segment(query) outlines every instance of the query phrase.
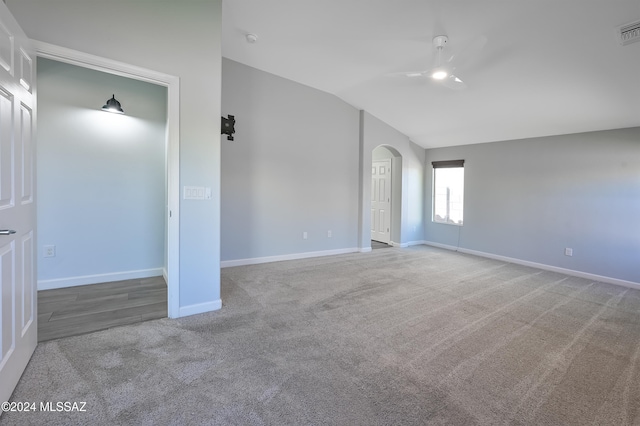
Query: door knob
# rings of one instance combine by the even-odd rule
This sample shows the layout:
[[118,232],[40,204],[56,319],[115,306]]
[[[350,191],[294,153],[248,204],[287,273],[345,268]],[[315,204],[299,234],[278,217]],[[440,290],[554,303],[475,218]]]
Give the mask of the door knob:
[[4,230],[0,230],[0,235],[8,235],[15,234],[16,232],[15,230],[5,229]]

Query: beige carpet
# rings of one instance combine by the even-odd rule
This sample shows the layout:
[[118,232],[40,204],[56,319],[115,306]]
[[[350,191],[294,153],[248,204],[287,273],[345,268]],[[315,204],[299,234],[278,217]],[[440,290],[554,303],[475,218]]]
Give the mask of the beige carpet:
[[12,398],[16,401],[86,401],[86,412],[6,413],[0,417],[0,425],[84,424],[219,425],[627,425],[640,425],[640,291],[438,249],[422,246],[406,249],[392,248],[373,252],[223,269],[223,310],[178,320],[158,320],[40,344]]

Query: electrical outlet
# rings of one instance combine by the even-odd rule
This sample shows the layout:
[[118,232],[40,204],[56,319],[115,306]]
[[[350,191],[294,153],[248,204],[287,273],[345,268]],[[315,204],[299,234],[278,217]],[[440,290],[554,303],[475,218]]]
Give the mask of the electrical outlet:
[[565,248],[565,255],[567,256],[571,256],[573,255],[573,251],[572,248]]
[[306,231],[304,233],[303,231],[302,238],[306,240],[308,237],[308,235]]
[[332,232],[333,231],[329,230],[327,232],[327,237],[330,238],[332,237]]
[[55,257],[55,245],[48,245],[43,247],[44,251],[44,253],[43,257]]

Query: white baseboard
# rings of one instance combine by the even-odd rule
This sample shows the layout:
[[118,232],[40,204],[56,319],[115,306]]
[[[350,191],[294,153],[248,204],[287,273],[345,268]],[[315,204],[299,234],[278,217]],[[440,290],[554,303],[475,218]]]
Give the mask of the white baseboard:
[[589,273],[535,262],[489,253],[452,246],[427,241],[423,244],[441,248],[456,251],[463,253],[521,265],[564,274],[601,282],[632,288],[640,289],[640,283]]
[[426,244],[426,242],[422,240],[418,241],[412,241],[404,243],[398,243],[391,241],[389,244],[394,247],[405,248],[410,247],[408,246],[422,245]]
[[179,317],[184,317],[203,313],[207,312],[214,311],[221,309],[222,305],[221,299],[219,299],[214,301],[197,304],[179,307]]
[[[455,251],[458,251],[458,247],[429,241],[423,241],[423,244],[439,248]],[[488,256],[484,256],[482,257],[486,257]]]
[[342,249],[319,251],[299,253],[284,255],[273,256],[254,258],[220,261],[220,267],[222,268],[247,265],[267,263],[279,261],[294,260],[316,257],[335,255],[363,251],[357,248],[348,248],[346,249]]
[[364,247],[358,250],[361,253],[367,253],[372,251],[372,247]]
[[118,272],[113,273],[90,275],[70,277],[46,280],[39,280],[37,284],[38,290],[45,290],[70,287],[108,282],[118,281],[132,279],[148,278],[163,275],[163,268],[154,268],[150,269]]

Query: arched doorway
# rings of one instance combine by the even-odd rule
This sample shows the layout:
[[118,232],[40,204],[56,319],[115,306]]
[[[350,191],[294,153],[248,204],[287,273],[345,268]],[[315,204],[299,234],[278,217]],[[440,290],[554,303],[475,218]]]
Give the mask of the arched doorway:
[[424,169],[425,153],[424,149],[412,143],[409,138],[365,111],[360,111],[360,118],[361,131],[359,149],[360,158],[359,169],[360,174],[359,197],[359,222],[358,243],[360,252],[368,252],[372,251],[371,242],[371,179],[373,152],[377,147],[382,147],[392,154],[391,177],[392,177],[391,190],[390,240],[392,245],[402,247],[423,243],[424,237]]

